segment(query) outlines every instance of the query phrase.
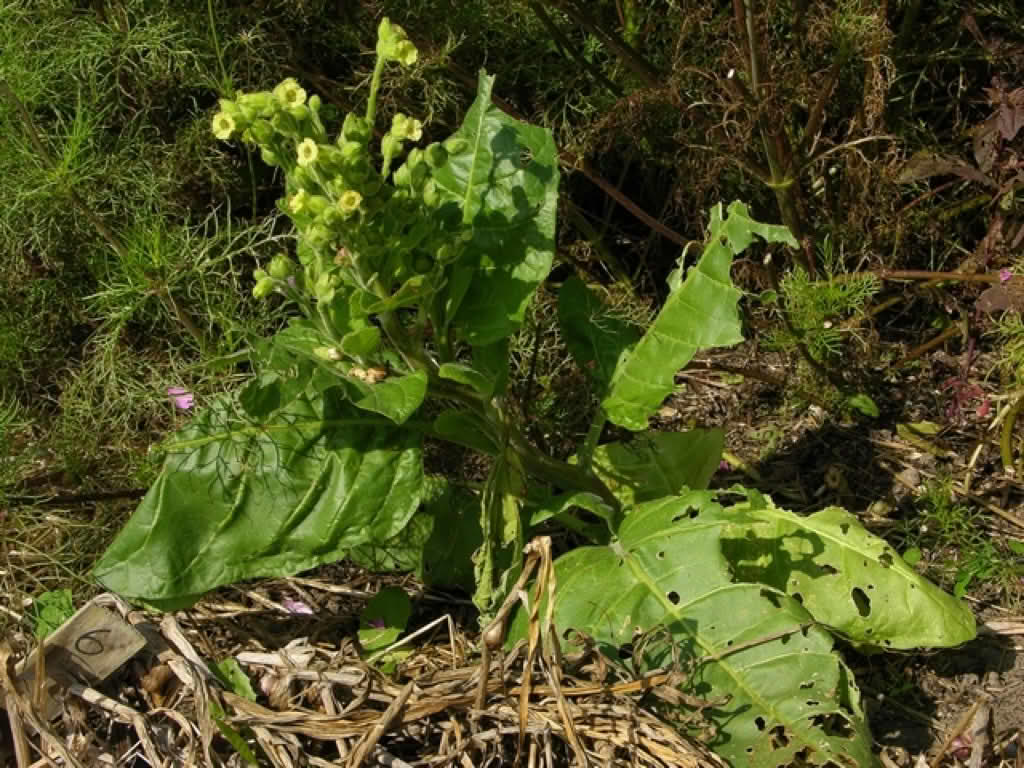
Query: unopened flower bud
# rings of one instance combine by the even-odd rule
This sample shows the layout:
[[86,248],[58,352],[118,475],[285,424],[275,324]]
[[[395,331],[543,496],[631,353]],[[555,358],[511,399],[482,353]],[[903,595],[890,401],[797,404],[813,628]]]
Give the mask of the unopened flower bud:
[[316,189],[316,180],[308,170],[300,166],[295,168],[290,174],[290,179],[297,188],[304,190]]
[[318,248],[327,244],[331,238],[331,233],[329,229],[319,224],[315,224],[307,229],[304,233],[305,238],[310,247],[314,248]]
[[332,300],[334,295],[334,283],[330,274],[325,272],[319,277],[314,286],[314,295],[320,301],[328,302]]
[[265,147],[261,147],[260,151],[263,162],[268,165],[274,167],[280,166],[280,158],[271,150]]
[[409,168],[407,164],[403,164],[395,170],[392,181],[396,186],[403,187],[410,187],[412,182],[412,176]]
[[366,149],[362,143],[355,141],[345,141],[340,147],[341,155],[345,160],[347,160],[360,157],[365,153]]
[[247,115],[251,114],[253,120],[257,117],[271,118],[277,110],[275,100],[270,92],[262,91],[263,92],[246,93],[239,96],[237,103],[241,111]]
[[297,138],[299,135],[299,127],[297,122],[287,111],[280,111],[271,118],[270,122],[273,128],[279,133],[288,137]]
[[330,205],[330,200],[322,195],[309,195],[304,206],[308,211],[314,215],[317,215],[325,211]]
[[465,139],[460,137],[452,136],[447,139],[443,142],[443,146],[450,155],[460,154],[469,148],[469,142]]
[[281,280],[285,279],[293,273],[293,264],[286,254],[280,253],[273,257],[268,267],[269,274],[273,277]]
[[249,128],[256,142],[263,145],[269,144],[275,136],[275,132],[270,122],[264,119],[257,119]]
[[270,294],[273,290],[275,286],[275,280],[269,276],[261,279],[257,282],[253,289],[253,296],[258,299],[260,299]]
[[317,347],[313,349],[313,354],[324,360],[335,362],[341,360],[342,358],[341,352],[335,347]]
[[448,153],[442,145],[438,143],[432,143],[425,148],[424,153],[424,158],[431,168],[438,168],[442,167],[447,163],[448,157]]
[[401,149],[402,142],[401,137],[395,135],[390,132],[382,136],[381,145],[382,154],[386,157],[394,157]]
[[363,117],[349,112],[344,119],[342,130],[342,136],[345,141],[353,141],[365,144],[369,141],[371,133],[371,128],[367,120]]
[[431,208],[436,208],[441,202],[441,197],[436,183],[433,179],[429,179],[424,186],[421,195],[424,203]]

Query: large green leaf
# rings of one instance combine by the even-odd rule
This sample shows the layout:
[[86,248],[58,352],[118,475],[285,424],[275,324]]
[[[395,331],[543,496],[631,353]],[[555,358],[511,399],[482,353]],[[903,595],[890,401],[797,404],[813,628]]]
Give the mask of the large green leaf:
[[94,575],[105,587],[128,598],[168,609],[188,605],[213,587],[254,577],[287,575],[343,557],[348,550],[365,543],[385,541],[403,529],[419,504],[423,481],[419,435],[357,409],[330,390],[314,398],[302,396],[280,410],[269,423],[256,424],[237,418],[238,404],[226,397],[216,400],[171,442],[164,468],[140,506],[94,569]]
[[721,429],[695,429],[684,433],[648,432],[636,436],[631,441],[607,443],[597,447],[593,456],[593,469],[626,508],[637,503],[680,493],[685,489],[704,490],[719,465],[724,442],[724,434]]
[[936,587],[913,570],[891,546],[865,529],[853,515],[839,507],[830,507],[805,518],[777,507],[760,494],[750,493],[750,500],[733,508],[749,511],[758,521],[731,526],[726,530],[723,548],[737,578],[766,584],[793,595],[819,621],[834,628],[855,642],[899,649],[958,645],[975,638],[975,619],[968,605]]
[[[556,560],[557,591],[554,618],[560,635],[572,627],[590,635],[610,654],[619,655],[619,648],[632,647],[641,666],[658,667],[677,659],[688,676],[683,688],[690,694],[711,699],[729,698],[704,711],[718,729],[710,746],[736,766],[775,768],[794,764],[800,754],[805,765],[832,765],[867,768],[876,764],[856,688],[845,665],[833,649],[833,639],[796,600],[767,586],[737,581],[720,549],[719,539],[726,527],[756,521],[747,510],[722,508],[711,491],[694,491],[681,496],[645,503],[630,511],[611,545],[576,549]],[[523,636],[526,622],[520,610],[510,630],[510,643]],[[640,644],[641,636],[660,632],[669,635],[668,643]]]
[[580,367],[588,372],[599,385],[603,393],[610,383],[616,367],[623,354],[639,340],[640,332],[636,327],[611,314],[607,306],[577,277],[573,276],[566,280],[559,291],[558,304],[558,314],[561,333],[570,352]]
[[735,201],[728,209],[729,219],[723,219],[721,203],[712,209],[708,242],[700,259],[681,282],[678,275],[670,281],[672,289],[668,299],[651,326],[629,354],[623,355],[613,375],[610,390],[602,405],[610,421],[637,432],[647,427],[647,419],[673,390],[675,373],[687,364],[699,349],[737,344],[742,340],[737,304],[740,293],[731,283],[730,272],[733,257],[749,246],[755,233],[770,242],[785,242],[795,247],[797,243],[785,227],[762,224],[750,219],[746,206]]
[[448,289],[464,295],[452,296],[448,306],[460,337],[477,346],[491,344],[512,334],[521,325],[526,307],[539,283],[547,276],[553,259],[558,180],[557,150],[549,130],[513,119],[490,102],[494,78],[480,72],[477,97],[452,141],[445,143],[453,148],[446,165],[434,171],[433,178],[444,197],[458,202],[463,212],[463,222],[472,228],[472,238],[455,268]]

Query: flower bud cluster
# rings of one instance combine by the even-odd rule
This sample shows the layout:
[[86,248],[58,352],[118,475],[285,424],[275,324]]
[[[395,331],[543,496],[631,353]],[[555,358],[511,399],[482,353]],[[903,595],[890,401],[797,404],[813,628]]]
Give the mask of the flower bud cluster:
[[[297,265],[285,254],[276,255],[264,269],[256,269],[254,295],[261,298],[277,291],[299,301],[308,311],[313,302],[337,307],[339,296],[351,309],[344,313],[350,318],[365,317],[399,292],[418,295],[423,302],[446,281],[445,270],[459,255],[470,238],[459,203],[439,186],[433,175],[447,166],[451,156],[467,151],[467,141],[456,137],[422,147],[405,148],[423,139],[423,122],[403,113],[395,114],[380,143],[380,161],[373,158],[372,98],[367,117],[352,113],[346,114],[337,139],[330,141],[319,115],[321,105],[318,96],[309,96],[297,81],[289,77],[270,91],[242,94],[233,100],[222,100],[213,121],[213,133],[222,140],[237,138],[258,148],[265,162],[283,169],[287,186],[279,207],[294,223],[298,234]],[[379,28],[378,58],[409,65],[416,61],[417,51],[401,27],[384,20]],[[332,310],[322,309],[314,314],[331,316]]]

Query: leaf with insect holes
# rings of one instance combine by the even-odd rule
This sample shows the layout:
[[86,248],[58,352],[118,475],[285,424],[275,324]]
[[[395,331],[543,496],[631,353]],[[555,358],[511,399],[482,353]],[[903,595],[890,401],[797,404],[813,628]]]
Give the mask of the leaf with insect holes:
[[[560,637],[571,637],[570,628],[586,633],[611,658],[631,657],[634,668],[645,671],[669,667],[689,670],[682,691],[693,696],[717,701],[702,713],[716,729],[708,745],[732,764],[760,768],[793,765],[801,755],[806,766],[845,765],[867,768],[877,765],[857,689],[831,638],[795,599],[763,585],[735,579],[718,543],[724,529],[756,520],[747,511],[721,506],[712,491],[696,491],[648,502],[628,511],[616,537],[610,545],[576,548],[555,561],[554,623]],[[527,618],[519,609],[509,629],[509,646],[526,636]],[[546,615],[546,597],[541,597],[540,616]],[[695,729],[702,718],[692,718]]]
[[975,638],[975,620],[969,606],[941,590],[921,576],[885,541],[867,531],[856,517],[840,507],[829,507],[804,518],[779,507],[753,490],[748,492],[748,501],[733,506],[756,519],[724,530],[722,550],[733,565],[736,578],[766,584],[796,597],[815,618],[854,642],[897,649],[955,646]]
[[[806,518],[776,507],[766,496],[736,487],[726,492],[694,491],[646,502],[628,510],[615,538],[609,545],[577,548],[556,560],[555,628],[561,638],[572,628],[586,633],[612,658],[631,657],[636,668],[648,671],[670,665],[690,670],[683,691],[703,699],[725,697],[703,711],[718,733],[708,745],[734,765],[769,768],[796,763],[809,766],[877,766],[856,686],[825,628],[826,624],[856,642],[899,648],[957,645],[974,637],[974,621],[969,608],[917,575],[890,546],[864,529],[851,514],[834,507]],[[519,610],[509,630],[509,646],[526,635],[527,616]]]
[[736,201],[728,207],[728,217],[724,218],[721,204],[712,208],[708,239],[701,258],[684,276],[678,273],[669,283],[673,286],[667,301],[639,342],[620,358],[602,405],[610,420],[617,425],[636,431],[646,429],[648,419],[674,389],[676,372],[688,363],[697,351],[704,348],[733,345],[743,341],[737,305],[741,294],[732,284],[730,273],[733,257],[746,249],[757,235],[770,243],[781,242],[796,247],[797,242],[785,227],[760,223],[751,218],[745,205]]

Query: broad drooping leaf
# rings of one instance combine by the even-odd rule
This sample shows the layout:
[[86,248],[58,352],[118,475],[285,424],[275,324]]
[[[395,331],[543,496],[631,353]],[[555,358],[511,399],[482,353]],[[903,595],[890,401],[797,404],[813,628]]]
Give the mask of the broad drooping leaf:
[[553,259],[557,194],[559,177],[556,148],[549,130],[513,119],[490,102],[494,78],[480,72],[477,97],[458,130],[446,145],[453,148],[446,165],[434,171],[433,178],[445,199],[457,201],[463,210],[463,222],[472,227],[472,238],[449,280],[447,312],[461,337],[475,346],[488,345],[509,336],[521,325],[526,307],[539,283],[547,276]]
[[[728,508],[718,504],[715,491],[697,491],[644,503],[629,511],[611,545],[576,549],[556,560],[557,591],[554,617],[560,637],[570,628],[588,633],[613,657],[625,646],[635,649],[636,661],[647,668],[671,664],[674,655],[687,675],[683,688],[692,695],[718,701],[704,712],[718,729],[711,747],[734,765],[769,768],[793,764],[800,754],[805,765],[834,765],[861,768],[876,765],[857,690],[845,665],[834,651],[832,637],[800,601],[764,583],[742,581],[742,577],[760,575],[741,565],[735,569],[727,556],[748,529],[755,537],[772,535],[763,521],[782,517],[760,496]],[[911,592],[926,588],[919,581],[912,587],[888,582],[884,588],[893,590],[885,610],[863,616],[877,643],[910,635],[907,629],[950,620],[949,605],[943,599],[914,600]],[[833,526],[820,522],[802,529],[781,528],[780,558],[800,548],[785,542],[790,536],[813,543]],[[520,611],[510,631],[510,643],[523,636],[526,622]],[[937,638],[925,630],[919,638],[931,645]],[[645,637],[667,637],[667,641],[644,643]],[[870,536],[865,532],[848,534],[855,539]],[[944,641],[961,641],[954,633]]]
[[683,433],[649,432],[638,435],[628,442],[607,443],[596,447],[593,457],[593,470],[623,504],[627,508],[637,503],[680,493],[685,489],[704,490],[719,465],[724,442],[724,434],[721,429],[710,429],[696,429]]
[[577,277],[573,276],[566,280],[559,292],[558,303],[559,326],[567,347],[578,365],[589,373],[598,384],[602,393],[611,381],[615,368],[624,352],[633,346],[641,336],[638,329],[610,313],[609,308]]
[[340,397],[335,389],[314,398],[302,396],[277,412],[269,423],[254,423],[237,418],[238,405],[226,396],[214,402],[171,442],[163,470],[137,510],[94,569],[94,576],[107,588],[129,599],[168,609],[185,606],[217,586],[260,576],[280,577],[342,558],[348,550],[366,543],[387,541],[405,527],[420,502],[423,481],[420,439],[415,431],[400,429],[387,420],[358,409]]
[[975,620],[969,607],[921,577],[889,544],[867,531],[852,514],[838,507],[830,507],[805,518],[775,506],[762,495],[751,492],[748,500],[733,509],[748,511],[758,522],[733,525],[724,532],[723,549],[738,579],[763,583],[796,597],[815,619],[830,626],[855,642],[897,649],[953,646],[969,641],[975,637]]
[[732,284],[730,272],[733,257],[746,249],[757,235],[769,242],[783,242],[795,247],[797,243],[785,227],[762,224],[750,218],[746,206],[735,201],[728,208],[728,219],[722,219],[722,205],[712,208],[708,242],[698,263],[687,272],[684,280],[672,278],[670,296],[651,326],[629,354],[623,355],[613,375],[610,390],[602,405],[610,420],[620,426],[636,431],[646,428],[648,418],[672,391],[676,372],[687,364],[699,349],[737,344],[742,340],[737,304],[740,293]]

